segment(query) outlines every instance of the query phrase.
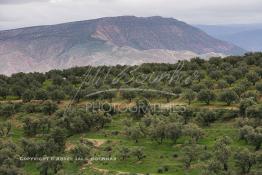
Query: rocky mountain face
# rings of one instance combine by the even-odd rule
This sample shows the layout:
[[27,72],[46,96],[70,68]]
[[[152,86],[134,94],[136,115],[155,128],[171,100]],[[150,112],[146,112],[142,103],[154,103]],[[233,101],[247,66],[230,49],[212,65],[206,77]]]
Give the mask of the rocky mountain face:
[[31,27],[4,31],[0,31],[0,74],[5,74],[9,75],[18,72],[47,71],[51,69],[61,69],[75,66],[94,65],[139,64],[145,62],[175,62],[179,59],[188,59],[197,56],[203,56],[220,54],[243,54],[244,50],[234,45],[213,38],[200,30],[185,23],[171,18],[153,17],[146,18],[130,16],[123,16],[121,17],[110,17],[84,21],[75,22],[46,26]]

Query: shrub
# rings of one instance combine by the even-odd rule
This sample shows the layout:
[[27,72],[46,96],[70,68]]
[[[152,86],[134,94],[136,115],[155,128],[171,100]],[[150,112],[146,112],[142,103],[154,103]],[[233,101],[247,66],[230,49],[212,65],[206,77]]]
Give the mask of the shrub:
[[164,168],[163,167],[159,167],[157,170],[157,173],[161,174],[164,173]]
[[164,171],[167,171],[165,172],[169,171],[169,167],[170,166],[166,165],[163,167]]
[[178,154],[177,153],[173,153],[172,157],[175,158],[179,157],[178,156]]

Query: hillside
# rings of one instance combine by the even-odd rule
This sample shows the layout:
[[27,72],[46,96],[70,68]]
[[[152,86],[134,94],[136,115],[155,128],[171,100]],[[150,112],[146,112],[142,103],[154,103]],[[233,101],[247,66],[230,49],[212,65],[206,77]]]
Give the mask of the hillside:
[[44,73],[20,73],[9,76],[0,76],[0,175],[7,175],[123,175],[204,175],[261,175],[262,168],[262,53],[251,53],[244,56],[232,56],[221,59],[216,57],[209,60],[196,58],[189,61],[181,61],[175,64],[160,64],[154,63],[137,66],[122,66],[80,67],[63,70],[54,70]]
[[[9,74],[17,72],[46,71],[53,69],[57,69],[67,68],[78,65],[101,65],[130,64],[130,60],[132,60],[131,64],[139,64],[142,62],[174,62],[180,59],[189,58],[199,54],[215,53],[224,54],[242,54],[244,50],[236,46],[213,38],[200,30],[185,23],[171,18],[153,17],[143,18],[131,16],[124,16],[120,17],[112,17],[47,26],[43,26],[24,28],[4,31],[0,31],[0,73]],[[171,52],[165,59],[162,53]],[[182,54],[189,51],[193,53],[192,55]],[[176,50],[180,56],[171,53]],[[126,50],[122,54],[123,46]]]

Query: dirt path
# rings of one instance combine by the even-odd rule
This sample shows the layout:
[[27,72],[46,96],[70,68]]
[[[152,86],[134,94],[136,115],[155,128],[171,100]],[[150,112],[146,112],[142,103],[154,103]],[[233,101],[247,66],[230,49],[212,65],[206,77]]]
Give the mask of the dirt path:
[[70,151],[76,147],[76,145],[71,143],[66,143],[65,148],[66,151]]
[[[83,139],[92,143],[94,147],[98,148],[106,142],[108,140],[102,139],[91,139],[85,138]],[[66,151],[70,151],[76,147],[77,145],[73,143],[69,143],[71,142],[67,143],[66,144],[65,148],[66,146]]]
[[[239,109],[237,105],[227,106],[219,104],[218,106],[217,104],[211,105],[205,105],[193,104],[190,106],[197,108],[216,109],[222,109],[237,110]],[[178,100],[180,101],[173,101],[168,103],[164,102],[150,102],[150,105],[154,106],[158,105],[162,108],[167,108],[177,106],[187,106],[187,102]],[[131,102],[124,101],[120,101],[122,102],[111,102],[113,103],[105,102],[101,102],[110,104],[116,108],[120,109],[129,108],[135,105],[135,103],[134,101],[130,103]],[[70,100],[63,100],[57,105],[61,108],[69,107],[67,106],[70,104]],[[4,101],[0,101],[0,105],[2,103],[20,103],[23,101],[21,100],[2,100]],[[73,105],[81,106],[84,106],[89,103],[92,103],[92,101],[81,101],[78,103]],[[42,101],[38,100],[33,100],[30,102],[37,103],[42,103]]]
[[[108,175],[109,172],[112,172],[111,170],[106,169],[98,168],[92,165],[89,167],[96,171],[103,174],[104,175]],[[129,172],[118,171],[113,171],[113,172],[114,172],[117,173],[114,175],[125,175],[131,173]],[[137,173],[135,174],[139,175],[143,175],[145,174]]]
[[93,143],[94,146],[98,148],[106,142],[108,140],[102,139],[86,139],[89,141],[92,143]]
[[[81,170],[84,170],[89,167],[90,168],[91,168],[96,171],[103,174],[103,175],[107,175],[110,172],[112,172],[112,170],[104,169],[96,167],[93,165],[92,161],[90,161],[86,162],[86,163],[82,165]],[[85,139],[91,142],[94,146],[98,148],[106,142],[108,140],[102,139]],[[117,171],[113,171],[116,172],[116,175],[120,175],[129,174],[130,172]],[[71,146],[71,148],[75,145],[71,144],[68,144],[68,150]],[[138,174],[136,175],[144,175],[142,174],[136,173]]]

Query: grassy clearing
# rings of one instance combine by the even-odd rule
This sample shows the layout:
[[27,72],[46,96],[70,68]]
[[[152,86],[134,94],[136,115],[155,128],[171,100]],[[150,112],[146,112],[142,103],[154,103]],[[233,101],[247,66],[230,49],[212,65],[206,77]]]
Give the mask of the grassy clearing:
[[[149,139],[140,139],[138,143],[135,143],[134,141],[127,138],[121,134],[114,136],[110,135],[106,137],[104,133],[109,133],[113,131],[123,131],[122,122],[127,116],[123,115],[119,115],[113,118],[112,123],[102,130],[97,132],[92,132],[86,133],[79,135],[75,135],[69,138],[68,142],[74,144],[78,142],[80,137],[86,139],[95,140],[99,140],[104,142],[99,148],[97,154],[103,156],[107,156],[107,153],[102,149],[105,147],[110,145],[116,148],[120,146],[125,146],[129,148],[141,147],[144,151],[146,156],[145,160],[139,161],[133,157],[123,161],[123,160],[118,159],[115,161],[108,161],[102,162],[96,161],[92,162],[92,168],[110,171],[117,173],[120,172],[141,173],[144,174],[148,173],[153,174],[158,174],[157,172],[158,168],[167,166],[169,167],[169,171],[162,174],[169,175],[184,175],[185,171],[181,160],[183,159],[182,145],[185,141],[187,139],[183,137],[179,139],[175,145],[169,140],[165,140],[163,144],[159,144]],[[225,122],[219,122],[213,123],[210,127],[204,128],[205,132],[205,137],[199,141],[199,145],[206,145],[209,151],[212,151],[212,147],[218,137],[225,135],[229,136],[233,140],[232,147],[233,149],[241,147],[247,146],[243,141],[239,141],[238,136],[238,130],[234,126],[234,121]],[[203,162],[195,162],[192,167],[187,173],[191,175],[197,175],[201,174],[201,170],[204,164],[204,160]],[[172,157],[175,153],[178,157]],[[83,172],[87,173],[86,168]]]

